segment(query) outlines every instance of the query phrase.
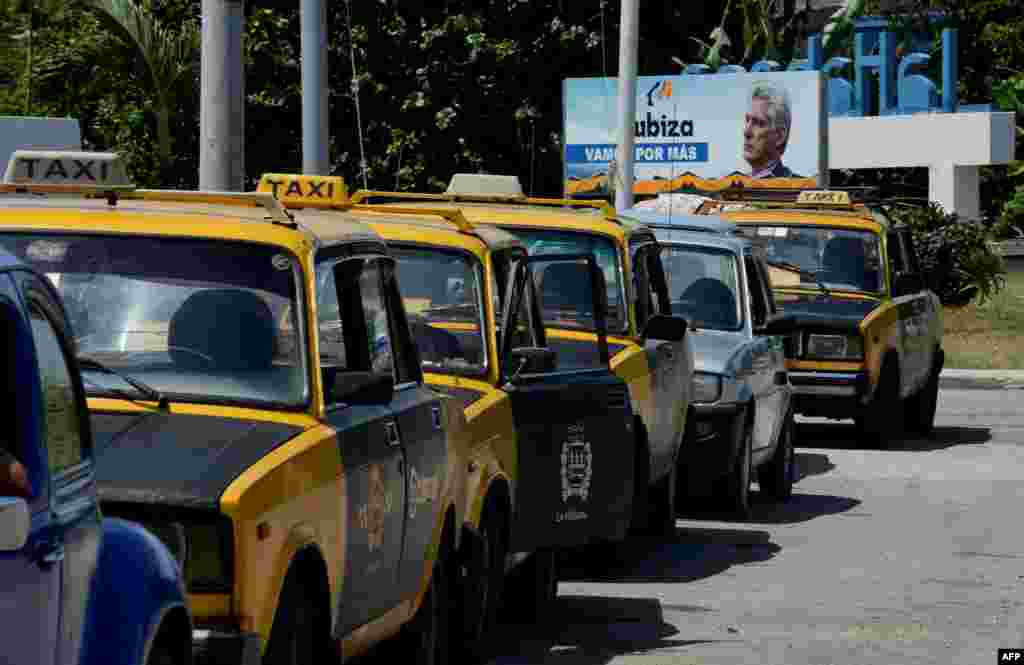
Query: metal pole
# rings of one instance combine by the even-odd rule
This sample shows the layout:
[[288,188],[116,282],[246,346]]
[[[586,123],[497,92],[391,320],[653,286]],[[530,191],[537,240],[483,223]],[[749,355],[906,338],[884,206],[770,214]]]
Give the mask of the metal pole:
[[300,0],[301,53],[303,172],[309,174],[329,175],[329,135],[327,81],[327,71],[326,4],[324,0]]
[[219,191],[242,191],[244,187],[244,72],[242,54],[242,40],[244,20],[244,0],[202,0],[200,131],[200,164],[199,189]]
[[638,32],[638,0],[621,0],[621,25],[618,82],[618,96],[617,115],[619,122],[615,198],[616,210],[620,212],[633,206],[634,158],[636,98]]

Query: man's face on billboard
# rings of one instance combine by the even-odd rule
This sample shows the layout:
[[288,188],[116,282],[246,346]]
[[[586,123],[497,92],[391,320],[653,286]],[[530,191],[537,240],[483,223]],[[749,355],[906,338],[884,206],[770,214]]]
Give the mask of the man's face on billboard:
[[755,169],[762,168],[781,157],[782,136],[782,129],[773,127],[769,114],[770,100],[756,97],[752,99],[750,108],[745,117],[744,130],[743,157]]

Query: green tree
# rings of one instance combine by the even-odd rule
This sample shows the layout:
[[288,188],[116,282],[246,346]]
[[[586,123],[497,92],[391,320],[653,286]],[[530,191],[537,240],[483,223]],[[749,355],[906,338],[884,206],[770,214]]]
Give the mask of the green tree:
[[59,0],[0,0],[0,16],[9,19],[23,17],[25,26],[23,37],[25,45],[24,92],[24,114],[28,115],[32,114],[33,76],[35,60],[34,43],[39,26],[44,23],[48,18],[60,14],[67,4]]

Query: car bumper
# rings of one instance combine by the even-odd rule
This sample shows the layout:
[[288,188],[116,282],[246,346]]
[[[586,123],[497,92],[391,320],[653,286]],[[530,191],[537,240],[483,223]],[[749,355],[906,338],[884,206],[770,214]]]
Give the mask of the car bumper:
[[854,417],[860,408],[869,392],[870,383],[869,376],[863,372],[789,371],[789,378],[793,391],[795,411],[803,415],[836,418],[847,418]]
[[688,479],[691,484],[702,484],[725,475],[732,466],[735,455],[733,448],[733,430],[740,405],[736,403],[715,403],[711,404],[693,404],[692,409],[692,423],[687,422],[687,428],[693,428],[689,438],[692,443],[684,453]]
[[194,629],[193,634],[193,665],[258,665],[261,661],[261,638],[259,634],[218,630]]

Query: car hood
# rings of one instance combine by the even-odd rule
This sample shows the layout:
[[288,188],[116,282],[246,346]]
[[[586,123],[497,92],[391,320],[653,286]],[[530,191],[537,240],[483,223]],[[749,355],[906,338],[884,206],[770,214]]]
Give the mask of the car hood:
[[880,300],[845,297],[835,294],[827,295],[823,294],[783,293],[776,304],[781,308],[783,313],[793,315],[799,327],[807,329],[838,330],[856,332],[861,321],[872,311],[880,305]]
[[185,507],[218,509],[221,495],[233,480],[268,453],[300,432],[300,427],[280,423],[210,416],[156,412],[142,413],[99,413],[91,413],[90,420],[94,443],[96,475],[100,500]]
[[693,355],[694,371],[701,372],[728,374],[732,372],[732,366],[735,361],[735,355],[747,339],[745,333],[741,332],[720,331],[707,329],[699,329],[688,332],[690,343]]

